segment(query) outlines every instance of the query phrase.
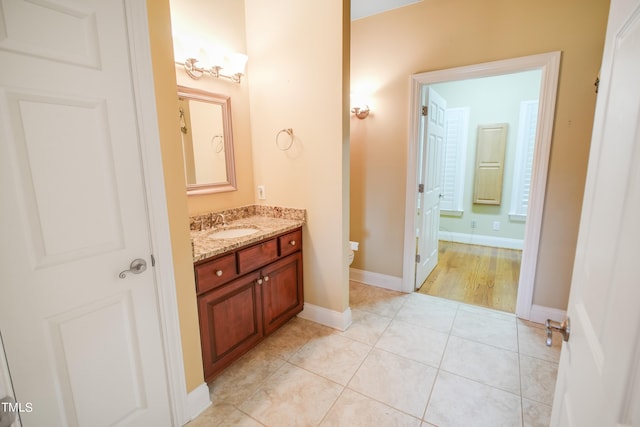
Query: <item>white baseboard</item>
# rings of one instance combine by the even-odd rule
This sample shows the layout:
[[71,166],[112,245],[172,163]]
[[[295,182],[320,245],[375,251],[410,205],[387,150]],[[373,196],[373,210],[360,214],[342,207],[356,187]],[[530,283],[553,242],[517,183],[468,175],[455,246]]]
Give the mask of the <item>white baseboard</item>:
[[518,249],[522,250],[524,247],[524,239],[519,239],[507,238],[485,235],[480,235],[465,233],[459,233],[439,230],[439,240],[450,241],[460,243],[479,245],[510,249]]
[[205,382],[201,384],[187,395],[187,412],[190,419],[188,420],[193,420],[211,405],[210,394],[209,388]]
[[383,288],[396,291],[402,291],[402,278],[368,271],[351,268],[350,271],[350,280],[351,280],[369,285]]
[[342,313],[322,307],[313,305],[305,302],[303,311],[297,315],[298,317],[312,321],[344,332],[352,323],[352,318],[351,309],[348,308]]
[[549,319],[559,322],[561,322],[565,319],[566,315],[566,311],[564,310],[536,305],[532,305],[531,308],[529,318],[528,320],[532,322],[541,324],[545,324],[546,320]]

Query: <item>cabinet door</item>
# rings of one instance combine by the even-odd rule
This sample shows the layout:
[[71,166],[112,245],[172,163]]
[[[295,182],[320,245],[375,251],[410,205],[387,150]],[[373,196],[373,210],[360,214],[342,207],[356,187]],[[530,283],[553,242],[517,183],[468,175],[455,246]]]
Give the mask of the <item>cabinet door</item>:
[[263,335],[261,295],[261,288],[255,284],[260,275],[256,272],[243,277],[203,295],[198,298],[201,339],[205,380],[209,381],[225,367],[260,341]]
[[299,252],[280,260],[262,269],[262,292],[264,316],[264,322],[265,334],[270,333],[303,309],[303,287],[302,254]]
[[503,184],[504,162],[507,137],[507,123],[503,123],[492,125],[482,125],[478,127],[478,135],[476,151],[476,159],[474,183],[473,203],[478,204],[500,205]]

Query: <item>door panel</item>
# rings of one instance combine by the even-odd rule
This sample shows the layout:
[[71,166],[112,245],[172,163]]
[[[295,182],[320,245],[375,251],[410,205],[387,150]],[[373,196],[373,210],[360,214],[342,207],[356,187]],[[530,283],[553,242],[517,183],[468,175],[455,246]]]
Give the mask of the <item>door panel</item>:
[[601,86],[598,96],[583,208],[576,253],[568,311],[571,322],[571,336],[562,349],[552,417],[552,426],[640,426],[639,402],[640,340],[640,312],[637,307],[640,296],[637,276],[640,206],[640,145],[640,84],[637,77],[640,73],[640,0],[624,1],[614,0],[611,5],[603,62]]
[[55,61],[65,62],[85,67],[100,68],[100,58],[95,11],[92,5],[68,2],[65,4],[43,0],[38,3],[18,0],[1,0],[0,8],[0,48],[36,58],[44,58]]
[[501,205],[505,153],[507,137],[507,123],[493,125],[483,125],[478,127],[478,136],[476,150],[476,160],[474,174],[474,180],[473,203],[478,204]]
[[[23,203],[30,232],[34,267],[43,267],[122,248],[124,239],[115,175],[115,168],[104,102],[49,96],[33,93],[7,91],[5,95],[8,105],[10,122],[14,131],[8,139],[16,155],[15,174],[12,180]],[[80,194],[84,202],[72,210],[68,207],[75,203]]]
[[136,104],[132,79],[126,1],[98,0],[85,2],[0,0],[0,204],[0,281],[3,295],[0,299],[0,327],[16,396],[23,405],[30,402],[35,410],[21,414],[23,426],[171,425],[171,418],[156,285],[153,269],[119,278],[134,258],[143,258],[151,266],[151,246],[140,152]]
[[210,381],[227,366],[254,346],[263,338],[262,291],[256,284],[261,274],[255,272],[242,277],[198,297],[198,307],[200,323],[200,330],[205,380]]
[[[62,396],[65,408],[76,408],[76,415],[70,410],[67,415],[70,420],[77,416],[78,425],[85,426],[109,425],[116,420],[126,424],[130,419],[135,420],[136,412],[144,409],[144,388],[141,361],[135,333],[135,320],[133,316],[133,299],[129,293],[47,319],[47,337],[51,344],[55,366],[55,376],[60,385],[65,391]],[[96,385],[110,389],[116,385],[120,392],[103,400],[102,405],[95,405]],[[91,361],[91,369],[86,369],[85,361]],[[75,401],[67,401],[72,396]]]

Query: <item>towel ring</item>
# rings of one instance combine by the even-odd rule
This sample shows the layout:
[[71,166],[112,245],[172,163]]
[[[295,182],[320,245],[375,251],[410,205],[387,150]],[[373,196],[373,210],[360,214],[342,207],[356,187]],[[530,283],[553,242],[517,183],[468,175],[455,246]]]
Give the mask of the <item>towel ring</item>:
[[[278,132],[276,136],[276,145],[281,151],[285,151],[291,148],[291,147],[293,143],[293,132],[292,128],[287,128],[289,129],[283,129]],[[287,146],[283,148],[283,147],[280,143],[279,138],[282,133],[285,133],[289,135],[290,139],[290,140]]]
[[[216,153],[221,153],[224,149],[224,139],[222,135],[216,135],[211,138],[211,142],[214,147]],[[216,146],[216,142],[215,142],[218,137],[220,140]]]

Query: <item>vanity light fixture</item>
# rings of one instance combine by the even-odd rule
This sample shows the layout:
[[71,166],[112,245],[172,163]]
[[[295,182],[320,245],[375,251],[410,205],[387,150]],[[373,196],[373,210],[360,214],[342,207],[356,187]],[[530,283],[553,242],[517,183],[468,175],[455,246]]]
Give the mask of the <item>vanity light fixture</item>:
[[[196,80],[201,78],[205,73],[214,78],[223,78],[228,79],[236,83],[240,83],[245,70],[245,67],[248,57],[241,53],[233,53],[225,56],[218,55],[218,59],[214,61],[212,65],[208,65],[205,61],[194,57],[189,57],[182,62],[178,61],[176,62],[183,64],[185,71],[189,77]],[[226,66],[222,65],[226,62]],[[206,52],[204,56],[206,59]]]
[[359,119],[365,119],[369,114],[370,110],[368,105],[365,105],[361,107],[352,107],[351,109],[351,113],[352,113]]

